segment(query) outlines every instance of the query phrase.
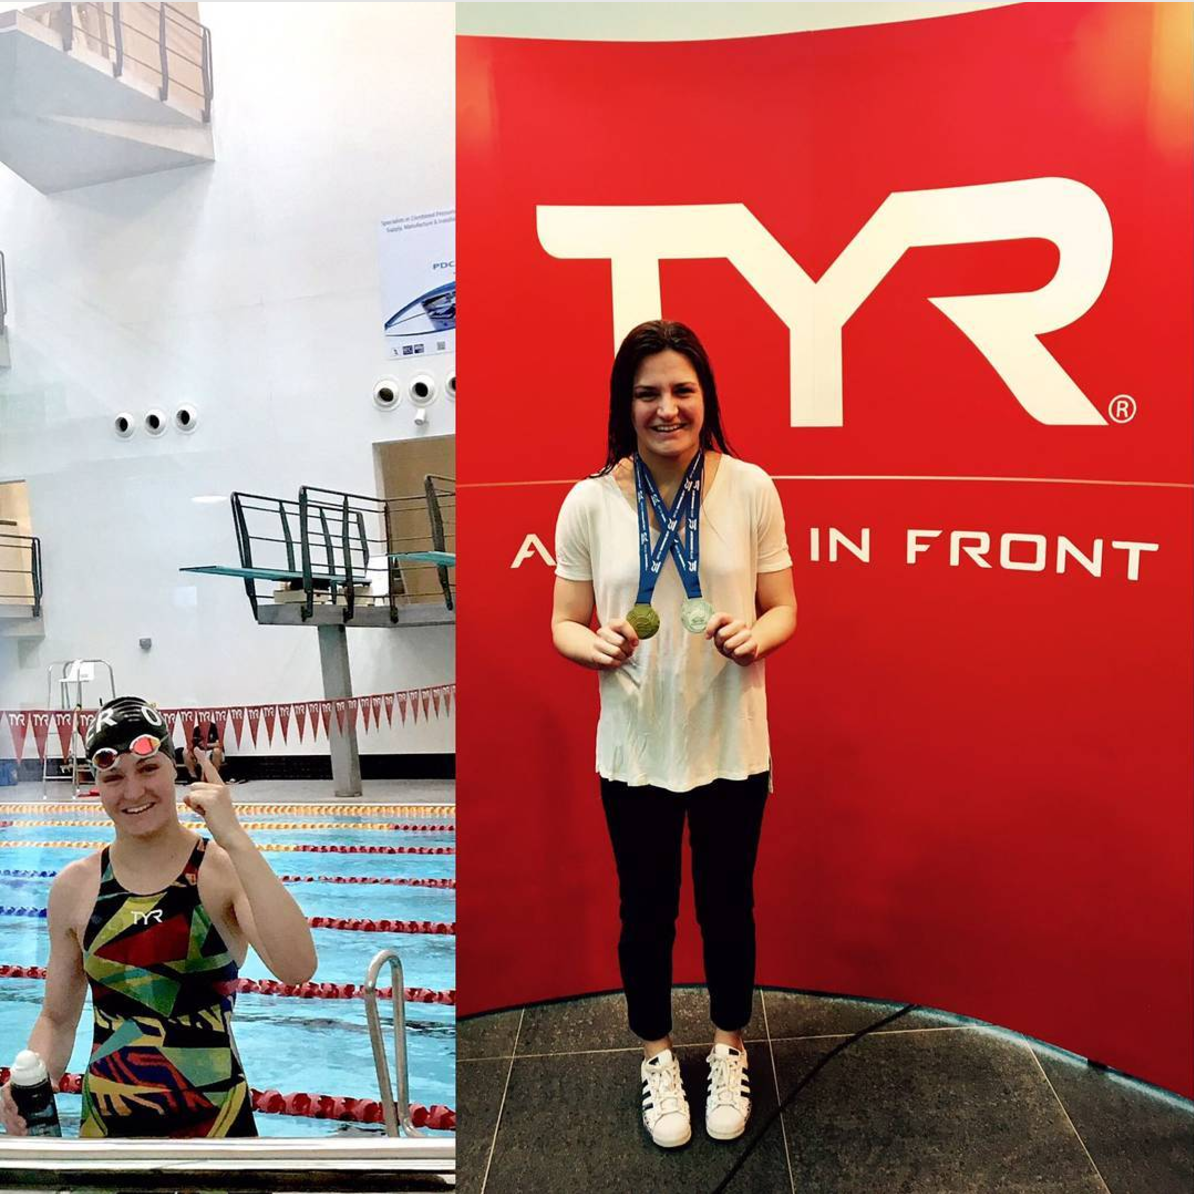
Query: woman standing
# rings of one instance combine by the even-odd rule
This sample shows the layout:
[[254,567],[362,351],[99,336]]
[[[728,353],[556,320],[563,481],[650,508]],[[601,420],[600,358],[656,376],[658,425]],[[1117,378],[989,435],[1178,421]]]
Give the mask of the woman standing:
[[553,640],[560,654],[600,673],[601,711],[597,736],[597,770],[619,878],[621,921],[619,956],[631,1030],[643,1040],[643,1123],[657,1145],[673,1148],[690,1140],[689,1110],[671,1040],[671,958],[679,903],[683,826],[688,819],[695,893],[714,1028],[705,1127],[713,1139],[732,1140],[743,1133],[751,1109],[743,1033],[751,1014],[755,961],[753,870],[771,771],[762,659],[792,637],[796,606],[782,510],[774,484],[761,469],[728,455],[710,361],[695,334],[681,323],[653,320],[630,331],[616,355],[611,375],[608,452],[604,469],[571,489],[557,524]]

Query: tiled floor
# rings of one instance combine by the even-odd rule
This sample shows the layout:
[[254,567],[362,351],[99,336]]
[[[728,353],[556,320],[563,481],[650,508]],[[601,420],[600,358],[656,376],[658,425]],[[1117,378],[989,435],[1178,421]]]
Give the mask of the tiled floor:
[[[455,802],[455,780],[363,780],[361,800],[336,800],[333,780],[258,780],[233,786],[234,799],[238,804],[280,802],[315,803],[339,803],[348,811],[358,804],[381,803],[419,803],[438,804]],[[0,788],[0,805],[11,803],[38,802],[42,800],[42,787],[40,783],[22,783],[14,786]],[[49,783],[47,787],[47,803],[69,802],[71,793],[69,783]],[[185,786],[178,789],[180,798],[185,794]],[[90,804],[98,808],[98,800],[91,800]]]
[[704,1194],[718,1189],[737,1161],[754,1146],[725,1189],[734,1194],[1188,1194],[1194,1186],[1194,1104],[1093,1068],[1078,1059],[979,1023],[931,1011],[912,1012],[841,1050],[804,1085],[780,1118],[772,1120],[778,1103],[829,1053],[853,1034],[899,1010],[897,1006],[768,990],[756,994],[756,1009],[747,1041],[756,1100],[747,1135],[730,1144],[712,1142],[703,1132],[703,1100],[709,1029],[704,991],[689,988],[676,991],[674,1036],[694,1119],[693,1141],[670,1154],[651,1145],[638,1122],[638,1049],[626,1030],[621,996],[599,996],[469,1019],[458,1024],[458,1177],[462,1194],[624,1194],[630,1192]]

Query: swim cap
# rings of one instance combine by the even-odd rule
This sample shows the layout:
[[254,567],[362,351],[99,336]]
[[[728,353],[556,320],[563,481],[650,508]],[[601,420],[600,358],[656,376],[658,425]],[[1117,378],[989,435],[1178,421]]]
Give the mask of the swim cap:
[[158,749],[174,757],[171,731],[161,713],[148,702],[138,697],[127,696],[115,698],[100,709],[88,730],[85,741],[85,755],[90,761],[99,750],[111,749],[118,754],[128,750],[135,740],[148,734],[158,741]]

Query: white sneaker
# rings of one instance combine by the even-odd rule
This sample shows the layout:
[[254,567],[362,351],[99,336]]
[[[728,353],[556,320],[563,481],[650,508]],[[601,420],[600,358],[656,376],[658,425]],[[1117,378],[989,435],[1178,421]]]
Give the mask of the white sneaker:
[[690,1110],[685,1096],[678,1062],[669,1048],[641,1063],[642,1091],[642,1115],[643,1123],[655,1144],[664,1148],[678,1147],[687,1143],[691,1137]]
[[707,1059],[710,1067],[705,1115],[707,1135],[716,1140],[731,1140],[743,1135],[751,1110],[748,1064],[746,1052],[718,1042],[714,1046]]

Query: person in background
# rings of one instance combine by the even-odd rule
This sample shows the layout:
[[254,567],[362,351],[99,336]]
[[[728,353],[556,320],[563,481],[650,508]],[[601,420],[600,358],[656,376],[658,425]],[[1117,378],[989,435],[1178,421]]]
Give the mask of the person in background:
[[[218,772],[223,773],[226,760],[224,746],[216,723],[210,720],[197,722],[192,731],[190,744],[183,748],[183,763],[190,781],[194,782],[201,778],[202,770],[198,756],[199,752],[205,755]],[[224,782],[230,784],[239,782],[227,777]]]

